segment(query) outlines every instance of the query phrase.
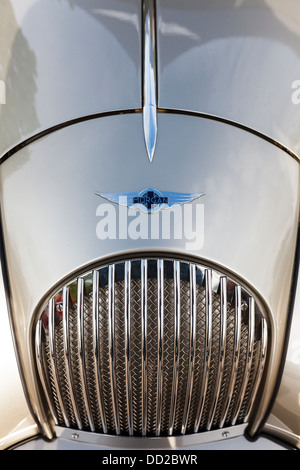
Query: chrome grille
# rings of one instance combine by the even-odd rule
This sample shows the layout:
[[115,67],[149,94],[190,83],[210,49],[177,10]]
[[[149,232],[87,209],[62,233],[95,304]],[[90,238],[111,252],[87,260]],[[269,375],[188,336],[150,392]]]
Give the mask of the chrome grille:
[[266,360],[267,334],[266,319],[252,296],[245,289],[217,271],[195,264],[177,260],[159,259],[139,259],[109,264],[77,278],[59,290],[50,300],[39,317],[36,326],[36,356],[39,377],[56,425],[95,432],[121,435],[152,436],[176,435],[199,432],[247,423],[258,389]]

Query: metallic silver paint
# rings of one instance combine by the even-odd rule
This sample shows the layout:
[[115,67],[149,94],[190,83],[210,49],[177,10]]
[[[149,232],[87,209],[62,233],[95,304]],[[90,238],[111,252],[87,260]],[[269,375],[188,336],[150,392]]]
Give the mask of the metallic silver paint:
[[6,83],[6,105],[0,105],[0,156],[35,135],[67,121],[103,112],[141,108],[141,54],[141,0],[91,0],[87,2],[81,0],[63,1],[43,0],[5,0],[0,2],[0,79]]
[[1,389],[0,412],[1,419],[0,428],[0,450],[3,450],[25,439],[34,437],[39,434],[39,429],[32,416],[26,402],[17,364],[15,350],[9,320],[9,315],[7,307],[6,294],[4,286],[2,268],[0,274],[0,309],[1,317],[0,340],[0,377]]
[[158,107],[165,109],[196,111],[204,114],[225,118],[258,131],[285,146],[299,157],[300,153],[299,131],[300,127],[300,106],[292,102],[293,82],[300,78],[300,3],[296,0],[248,0],[236,2],[232,0],[157,0],[158,83]]
[[298,273],[298,281],[296,289],[296,294],[294,306],[292,314],[292,321],[288,343],[287,355],[281,383],[273,408],[264,428],[266,432],[295,446],[300,450],[300,406],[299,402],[300,392],[300,343],[299,339],[300,323],[300,279]]

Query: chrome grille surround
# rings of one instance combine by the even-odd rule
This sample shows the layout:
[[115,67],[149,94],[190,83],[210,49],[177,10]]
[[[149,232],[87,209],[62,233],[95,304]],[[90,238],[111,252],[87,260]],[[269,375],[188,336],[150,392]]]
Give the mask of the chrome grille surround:
[[196,433],[247,423],[249,418],[262,376],[267,354],[267,319],[251,293],[218,271],[194,263],[164,258],[143,258],[112,263],[90,271],[64,286],[53,295],[37,320],[35,335],[35,350],[39,377],[55,424],[64,427],[106,434],[136,436],[169,436]]

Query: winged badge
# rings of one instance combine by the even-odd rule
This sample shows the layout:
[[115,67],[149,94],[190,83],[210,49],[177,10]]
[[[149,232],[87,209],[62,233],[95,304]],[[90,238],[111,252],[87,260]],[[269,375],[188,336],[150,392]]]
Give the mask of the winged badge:
[[141,191],[136,191],[120,193],[100,193],[96,192],[95,194],[109,201],[123,206],[130,207],[134,206],[148,213],[153,213],[163,209],[169,208],[187,203],[199,198],[205,195],[205,193],[185,193],[162,191],[152,188],[148,188]]

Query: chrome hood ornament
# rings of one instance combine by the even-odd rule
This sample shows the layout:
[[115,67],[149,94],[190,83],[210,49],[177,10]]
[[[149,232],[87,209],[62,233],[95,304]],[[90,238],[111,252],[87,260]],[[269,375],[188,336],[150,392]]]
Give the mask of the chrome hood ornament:
[[95,194],[111,202],[118,204],[122,206],[131,207],[133,206],[143,211],[151,214],[159,211],[163,209],[166,209],[188,203],[205,195],[205,193],[185,193],[162,191],[152,188],[148,188],[141,191],[136,191],[120,193],[100,193],[96,192]]
[[155,150],[157,137],[157,104],[158,100],[157,93],[157,72],[156,41],[155,0],[145,0],[143,3],[143,123],[145,142],[148,156],[150,163],[152,162]]

